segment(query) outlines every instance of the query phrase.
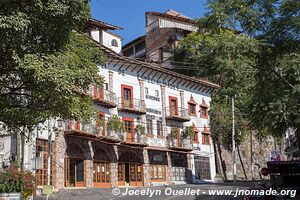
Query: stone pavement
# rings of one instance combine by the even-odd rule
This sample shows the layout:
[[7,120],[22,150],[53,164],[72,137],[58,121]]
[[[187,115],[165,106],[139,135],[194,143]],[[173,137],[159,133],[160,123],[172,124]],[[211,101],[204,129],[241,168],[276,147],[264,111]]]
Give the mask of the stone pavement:
[[[215,200],[241,200],[243,197],[221,196],[210,196],[202,194],[198,195],[179,195],[173,194],[169,195],[165,195],[165,190],[170,187],[174,191],[181,190],[185,190],[189,188],[194,190],[199,189],[203,192],[207,194],[209,189],[230,189],[234,190],[238,187],[239,188],[248,188],[252,184],[246,183],[239,183],[237,187],[233,184],[229,186],[225,184],[205,184],[197,185],[193,184],[173,186],[159,187],[148,187],[149,189],[153,190],[157,189],[163,192],[159,195],[153,195],[152,197],[139,195],[123,195],[127,188],[118,188],[121,195],[113,195],[112,192],[113,188],[105,189],[97,189],[93,188],[89,189],[73,189],[61,190],[60,192],[53,194],[49,197],[49,200],[103,200],[117,200],[115,199],[122,200],[138,200],[142,199],[144,200],[148,199],[163,200],[178,200],[182,199],[187,200],[196,200],[200,199]],[[129,190],[138,191],[147,189],[147,187],[131,187],[130,186]],[[33,199],[40,200],[46,199],[46,196],[41,195]]]

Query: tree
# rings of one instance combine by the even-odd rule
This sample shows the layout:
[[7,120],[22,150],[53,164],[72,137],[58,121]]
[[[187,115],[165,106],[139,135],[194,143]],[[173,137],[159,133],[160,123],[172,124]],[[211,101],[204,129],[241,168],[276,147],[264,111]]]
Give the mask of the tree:
[[[191,71],[195,70],[195,66],[200,66],[197,76],[207,76],[221,84],[223,88],[219,93],[228,93],[232,92],[243,95],[239,102],[243,103],[236,106],[241,113],[241,109],[250,111],[242,114],[248,114],[247,120],[253,128],[258,129],[260,134],[270,134],[280,138],[288,127],[296,128],[299,132],[300,122],[299,112],[300,108],[300,13],[300,2],[291,0],[261,0],[257,1],[247,0],[210,0],[209,5],[210,12],[205,17],[198,20],[199,32],[187,38],[188,42],[183,42],[183,46],[188,43],[193,44],[189,47],[202,46],[194,50],[180,49],[186,52],[188,59],[193,58],[194,67]],[[215,43],[215,48],[207,48],[207,37],[211,38]],[[229,32],[234,33],[230,39],[223,34]],[[218,96],[213,99],[218,104]],[[231,51],[225,51],[231,47]],[[218,79],[212,78],[217,76]]]
[[32,126],[49,118],[54,116],[67,117],[71,114],[78,118],[87,118],[92,116],[93,110],[90,96],[81,96],[73,92],[74,86],[82,89],[87,90],[90,85],[101,83],[101,78],[98,74],[98,69],[97,64],[103,63],[103,55],[97,46],[83,35],[76,33],[80,31],[84,23],[89,17],[89,6],[88,1],[84,0],[49,1],[33,0],[28,1],[20,0],[4,0],[0,2],[0,39],[1,43],[0,52],[0,121],[4,122],[6,126],[13,129],[25,126]]
[[[207,77],[214,82],[219,84],[223,87],[214,95],[213,101],[211,103],[211,120],[210,120],[213,139],[222,143],[226,149],[231,149],[231,101],[226,98],[235,95],[240,95],[236,105],[237,114],[239,114],[237,126],[238,128],[246,126],[248,122],[244,108],[248,103],[248,99],[250,98],[251,88],[253,85],[254,72],[251,66],[255,65],[255,56],[258,50],[258,45],[257,41],[246,36],[238,34],[234,31],[225,29],[218,29],[202,32],[193,33],[191,34],[181,42],[179,47],[175,52],[175,59],[188,63],[192,63],[192,66],[184,67],[183,71],[181,66],[175,66],[179,72],[200,77]],[[236,135],[238,144],[245,135]]]

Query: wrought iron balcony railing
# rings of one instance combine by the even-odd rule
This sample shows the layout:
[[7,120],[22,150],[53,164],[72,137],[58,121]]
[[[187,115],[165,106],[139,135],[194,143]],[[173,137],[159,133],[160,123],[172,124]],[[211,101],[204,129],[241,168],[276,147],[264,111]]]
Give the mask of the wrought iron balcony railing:
[[74,120],[67,120],[65,123],[64,130],[65,128],[65,132],[70,133],[80,133],[85,134],[96,135],[100,133],[101,127],[97,126],[96,123],[84,123]]
[[117,103],[116,94],[110,91],[102,89],[103,90],[99,89],[101,91],[97,91],[95,95],[94,93],[94,99],[95,103],[96,103],[103,106],[107,107],[112,108],[117,106]]
[[188,114],[188,110],[184,108],[176,107],[177,108],[171,107],[166,107],[165,112],[166,119],[170,120],[183,121],[183,122],[191,120],[190,119],[190,115]]
[[180,149],[188,151],[191,151],[193,147],[190,139],[188,138],[182,138],[182,137],[179,139],[171,138],[171,136],[168,140],[168,148],[173,149]]
[[118,101],[118,109],[121,110],[128,112],[136,113],[141,114],[145,114],[146,112],[146,108],[144,100],[137,99],[133,99],[127,100],[123,98],[119,98]]
[[197,31],[198,29],[197,27],[190,24],[186,23],[171,21],[163,19],[158,19],[154,21],[146,27],[146,32],[148,32],[158,27],[161,28],[176,28],[178,29],[185,30],[193,32],[193,31]]

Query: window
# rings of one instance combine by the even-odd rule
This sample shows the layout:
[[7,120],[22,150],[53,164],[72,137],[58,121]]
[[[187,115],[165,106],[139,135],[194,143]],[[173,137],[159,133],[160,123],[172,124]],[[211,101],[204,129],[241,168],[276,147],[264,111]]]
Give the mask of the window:
[[107,90],[108,90],[108,83],[104,83],[104,89]]
[[113,39],[111,42],[111,46],[118,47],[118,43],[116,39]]
[[122,85],[124,84],[121,85],[122,91],[122,105],[123,107],[127,107],[132,108],[133,106],[133,95],[132,90],[133,92],[133,88],[132,86]]
[[124,120],[125,131],[128,133],[132,133],[133,131],[133,122],[128,120]]
[[196,104],[190,103],[188,103],[188,110],[190,115],[196,116]]
[[149,94],[149,91],[147,87],[145,87],[145,93],[146,95]]
[[162,136],[163,135],[162,128],[162,121],[157,120],[157,136]]
[[[42,169],[37,169],[36,172],[36,184],[39,185],[47,185],[48,177],[48,140],[37,139],[36,142],[36,155],[37,159],[39,156],[42,160]],[[51,163],[50,170],[50,184],[52,184],[52,165]],[[52,156],[49,158],[51,159],[50,161],[52,164]]]
[[178,115],[178,106],[177,99],[178,98],[169,96],[169,104],[170,114],[171,116],[176,115]]
[[165,165],[158,165],[152,164],[151,167],[151,180],[166,180],[166,169]]
[[207,133],[202,133],[202,144],[210,144],[210,135]]
[[153,133],[153,128],[152,119],[148,119],[146,120],[147,134],[152,135]]
[[133,47],[130,48],[126,50],[124,50],[123,55],[129,57],[133,55],[134,51],[133,52]]
[[159,97],[159,91],[157,90],[155,90],[155,96],[158,97]]
[[194,137],[192,138],[191,139],[193,143],[198,143],[198,131],[195,131]]
[[200,114],[201,118],[208,118],[208,108],[206,107],[201,106],[200,109]]

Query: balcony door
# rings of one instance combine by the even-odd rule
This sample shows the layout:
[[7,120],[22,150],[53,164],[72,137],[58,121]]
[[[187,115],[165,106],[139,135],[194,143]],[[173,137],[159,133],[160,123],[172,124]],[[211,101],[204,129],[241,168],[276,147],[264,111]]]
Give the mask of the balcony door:
[[170,115],[172,116],[176,115],[174,116],[178,115],[178,101],[176,97],[171,97],[170,95],[169,99],[169,103]]
[[67,149],[65,155],[65,161],[65,186],[68,187],[84,187],[85,185],[85,167],[84,156],[82,151],[80,147],[74,144],[70,144]]
[[122,89],[122,103],[123,107],[132,108],[133,108],[133,88],[132,86],[122,85],[124,84],[121,85]]
[[132,118],[127,118],[123,117],[123,122],[125,127],[126,137],[126,141],[129,142],[134,142],[134,119]]

